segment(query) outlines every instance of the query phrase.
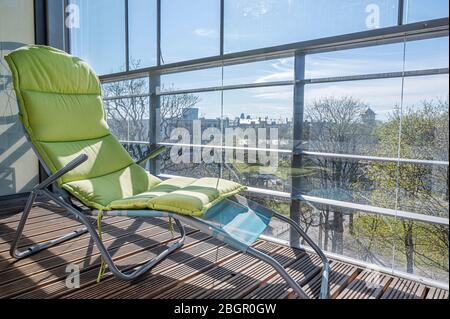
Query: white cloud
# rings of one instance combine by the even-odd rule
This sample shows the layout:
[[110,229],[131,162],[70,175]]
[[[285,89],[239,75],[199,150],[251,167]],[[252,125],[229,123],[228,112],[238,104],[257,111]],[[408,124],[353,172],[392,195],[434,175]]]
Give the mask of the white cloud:
[[218,37],[218,33],[215,30],[211,29],[201,28],[197,28],[199,29],[195,29],[194,32],[197,36],[210,38],[214,38]]
[[255,83],[259,83],[270,82],[279,81],[292,80],[294,76],[294,72],[291,70],[287,71],[284,71],[271,74],[264,76],[261,77],[256,80]]
[[294,80],[294,72],[292,63],[293,59],[280,59],[270,65],[274,71],[269,71],[267,75],[262,76],[256,79],[254,83],[259,83],[279,81]]

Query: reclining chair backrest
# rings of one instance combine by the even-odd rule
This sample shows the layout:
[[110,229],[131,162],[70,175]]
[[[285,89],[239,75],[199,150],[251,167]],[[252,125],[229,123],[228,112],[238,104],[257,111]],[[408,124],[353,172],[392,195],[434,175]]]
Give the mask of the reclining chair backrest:
[[[146,191],[161,181],[152,176],[134,162],[127,152],[109,130],[103,106],[101,86],[98,78],[87,63],[62,51],[48,47],[31,45],[17,50],[8,55],[6,59],[13,74],[14,86],[19,104],[19,116],[31,141],[47,167],[54,173],[82,153],[88,155],[88,160],[72,171],[64,175],[59,181],[60,185],[91,207],[102,209],[112,200],[132,196]],[[106,178],[113,175],[118,178]],[[94,192],[96,199],[92,198]]]

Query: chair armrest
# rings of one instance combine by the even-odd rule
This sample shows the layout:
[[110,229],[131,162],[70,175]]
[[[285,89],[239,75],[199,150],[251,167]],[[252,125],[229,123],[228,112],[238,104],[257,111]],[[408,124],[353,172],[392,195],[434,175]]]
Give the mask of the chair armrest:
[[155,158],[167,150],[165,146],[161,145],[151,145],[150,148],[149,152],[143,157],[137,161],[136,160],[136,164],[141,165],[147,161]]
[[41,190],[46,188],[57,180],[65,174],[74,169],[83,163],[88,160],[88,156],[85,154],[81,154],[58,171],[47,178],[45,180],[35,187],[35,190]]

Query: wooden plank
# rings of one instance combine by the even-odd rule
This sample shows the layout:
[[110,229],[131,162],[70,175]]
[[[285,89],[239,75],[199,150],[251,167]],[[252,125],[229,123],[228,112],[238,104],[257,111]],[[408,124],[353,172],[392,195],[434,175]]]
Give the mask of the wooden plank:
[[[56,211],[57,212],[61,212],[63,210],[55,205],[37,202],[33,207],[29,217],[30,220],[39,217],[43,216],[54,215]],[[21,214],[23,207],[18,207],[13,209],[19,209],[19,211],[14,213],[6,214],[2,215],[2,213],[0,213],[0,222],[4,224],[4,223],[15,222],[20,220],[22,215]]]
[[[61,210],[57,211],[51,211],[38,207],[34,207],[27,220],[27,226],[34,225],[39,222],[48,221],[55,219],[55,218],[68,217],[69,213]],[[22,214],[16,214],[14,219],[8,220],[0,219],[0,223],[1,227],[6,226],[10,228],[16,229],[20,221]]]
[[428,291],[425,298],[428,299],[449,299],[449,293],[447,290],[439,289],[434,287],[430,287]]
[[375,272],[369,269],[363,269],[354,280],[350,282],[348,286],[337,296],[337,299],[376,299],[380,297],[384,292],[391,281],[392,277],[386,275],[378,272]]
[[[65,266],[69,263],[76,265],[83,271],[94,268],[99,266],[100,262],[100,256],[96,247],[90,246],[77,252],[76,260],[68,260],[62,259],[62,265],[51,269],[45,269],[37,274],[28,274],[28,276],[8,284],[0,286],[0,298],[5,297],[14,296],[35,289],[38,284],[37,289],[45,292],[45,286],[61,279],[65,279],[67,275]],[[165,226],[164,228],[157,226],[157,227],[138,232],[125,237],[110,241],[104,244],[110,251],[111,255],[117,260],[125,258],[129,255],[137,251],[145,250],[149,247],[153,247],[157,246],[162,242],[168,242],[172,237]],[[18,276],[22,275],[20,270],[16,270]],[[34,287],[30,287],[30,282],[34,283]],[[154,236],[155,233],[159,235]]]
[[[59,255],[65,252],[76,250],[89,244],[91,240],[89,234],[86,234],[69,241],[50,248],[28,258],[17,260],[10,256],[8,251],[0,253],[0,272],[5,269],[13,266],[15,267],[19,267],[26,264],[32,263]],[[118,217],[117,219],[111,219],[103,226],[103,237],[105,240],[125,234],[129,234],[136,230],[141,221],[137,221],[129,218]],[[164,224],[165,221],[161,219],[149,219],[146,223],[155,226]],[[25,244],[32,244],[36,242],[24,238],[21,240],[22,246]],[[55,234],[48,234],[47,240],[55,238]]]
[[381,298],[384,299],[425,299],[429,293],[429,292],[426,286],[420,283],[404,279],[398,278],[394,278],[389,285],[385,292]]
[[[304,254],[303,256],[287,267],[287,271],[292,277],[296,281],[302,286],[317,274],[321,269],[321,264],[320,259],[317,255],[309,254]],[[283,278],[276,273],[272,279],[246,296],[246,298],[255,299],[283,299],[288,297],[292,291]]]
[[[95,267],[80,273],[80,289],[67,289],[64,278],[45,287],[45,295],[39,290],[31,292],[18,297],[21,298],[36,298],[36,296],[40,298],[70,298],[97,299],[102,298],[104,294],[109,294],[119,289],[117,285],[134,285],[139,279],[134,282],[127,282],[114,278],[110,272],[106,272],[103,280],[99,283],[96,282],[99,268]],[[125,271],[129,270],[133,267],[141,265],[148,260],[165,250],[170,243],[173,242],[173,239],[143,250],[137,251],[123,258],[119,262],[119,269]],[[189,230],[186,237],[186,248],[191,245],[204,239],[204,235],[194,230]]]
[[[74,221],[75,219],[71,215],[64,213],[58,213],[53,216],[49,215],[41,216],[34,219],[28,219],[24,230],[28,232],[36,229],[43,228],[54,225],[60,225],[66,223],[70,220]],[[1,225],[3,239],[7,234],[15,234],[19,222],[14,222],[10,223]]]
[[[29,274],[37,275],[39,272],[48,271],[53,268],[70,263],[74,263],[85,257],[87,252],[92,249],[90,238],[87,235],[84,241],[85,245],[81,246],[79,241],[77,244],[78,249],[69,252],[65,252],[59,255],[56,255],[50,258],[20,266],[15,265],[13,269],[6,270],[0,273],[1,282],[0,283],[1,285],[21,278],[17,276],[17,271],[20,271],[25,277]],[[147,233],[152,232],[152,235],[158,235],[167,231],[168,224],[162,224],[159,226],[154,226],[149,224],[143,223],[136,229],[125,232],[121,235],[108,238],[106,236],[102,239],[105,245],[113,241],[120,240],[135,233],[140,234],[147,230]]]
[[[75,299],[82,298],[97,299],[106,298],[110,295],[129,288],[148,278],[155,276],[167,271],[176,269],[185,263],[193,259],[209,253],[211,250],[216,249],[219,245],[223,246],[223,244],[205,234],[200,232],[196,232],[186,237],[187,238],[183,247],[170,255],[137,281],[133,283],[122,281],[109,274],[99,283],[93,282],[90,283],[72,293],[63,296],[63,298]],[[146,258],[140,254],[135,254],[133,258],[142,261]]]
[[[146,242],[145,248],[142,248],[142,244],[136,243],[129,245],[125,245],[128,247],[121,247],[117,249],[110,250],[111,253],[114,253],[114,258],[120,269],[126,270],[137,264],[145,262],[147,260],[152,258],[161,252],[166,249],[166,245],[174,239],[171,234],[167,232],[156,236],[149,237]],[[65,274],[62,274],[54,280],[42,284],[27,292],[16,295],[15,298],[24,299],[37,299],[35,298],[44,299],[59,298],[63,296],[74,292],[74,290],[66,287],[65,278],[66,280]],[[92,284],[96,281],[100,264],[98,259],[91,263],[89,267],[84,268],[80,268],[80,284],[84,287]],[[140,255],[140,259],[136,261],[134,256],[145,251],[145,256]],[[188,234],[196,231],[191,229],[188,230]],[[109,276],[108,272],[105,276]]]
[[[350,265],[335,261],[331,261],[330,264],[329,287],[329,295],[331,299],[335,299],[344,288],[359,274],[359,270],[356,266]],[[312,279],[305,284],[303,288],[310,298],[314,299],[318,299],[319,297],[322,279],[322,273],[320,272]],[[281,295],[280,294],[280,298],[293,298],[294,296],[292,289],[290,289]]]
[[240,255],[240,252],[227,246],[223,246],[212,250],[208,253],[182,264],[176,268],[167,270],[162,272],[158,275],[147,278],[136,285],[124,290],[118,292],[108,297],[113,298],[123,298],[127,299],[140,298],[156,298],[163,293],[172,289],[178,285],[183,283],[194,277],[215,267],[216,265],[233,259]]
[[[211,269],[195,276],[188,280],[181,282],[175,287],[160,294],[154,297],[166,299],[180,298],[185,299],[202,298],[201,296],[212,289],[219,286],[224,282],[236,276],[245,269],[253,267],[259,260],[246,254],[240,253],[233,258],[224,262],[218,263]],[[255,247],[269,255],[283,248],[275,244],[266,242],[264,243],[259,243]]]
[[[244,297],[276,275],[276,272],[271,265],[264,262],[259,261],[250,267],[247,267],[236,273],[236,275],[226,279],[219,285],[217,285],[199,297],[203,299],[239,299]],[[281,265],[286,267],[296,261],[295,257],[296,255],[293,249],[286,247],[278,247],[281,248],[269,253],[269,255],[278,261]],[[300,259],[304,259],[301,256]]]

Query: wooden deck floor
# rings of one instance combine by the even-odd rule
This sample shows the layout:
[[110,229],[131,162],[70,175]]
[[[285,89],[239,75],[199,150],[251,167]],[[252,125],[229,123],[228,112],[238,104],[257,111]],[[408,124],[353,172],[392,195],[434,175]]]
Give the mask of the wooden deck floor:
[[[0,215],[0,298],[212,298],[293,298],[293,293],[270,266],[237,251],[191,228],[187,228],[188,234],[185,245],[136,282],[132,283],[117,280],[107,273],[101,283],[97,284],[96,279],[100,261],[98,251],[87,235],[51,248],[24,260],[16,261],[9,256],[8,250],[20,217],[16,215]],[[337,299],[371,298],[448,299],[448,291],[427,287],[421,284],[377,273],[331,259],[331,297]],[[148,219],[106,218],[103,233],[104,242],[120,265],[125,268],[145,260],[159,253],[167,243],[173,240],[166,219]],[[317,298],[320,282],[320,262],[316,255],[264,241],[258,241],[255,245],[282,263],[311,297]],[[22,245],[45,241],[79,227],[78,223],[59,209],[48,203],[39,203],[34,208],[27,224]],[[70,263],[80,267],[80,289],[70,289],[66,287],[66,268]]]

